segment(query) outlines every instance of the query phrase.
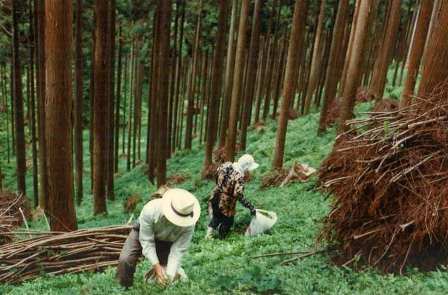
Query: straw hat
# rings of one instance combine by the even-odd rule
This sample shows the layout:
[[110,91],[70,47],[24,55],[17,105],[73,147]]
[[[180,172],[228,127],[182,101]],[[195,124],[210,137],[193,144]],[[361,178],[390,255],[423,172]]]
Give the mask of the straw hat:
[[198,220],[200,216],[200,205],[198,201],[194,195],[184,189],[175,189],[170,189],[165,192],[162,199],[163,203],[162,208],[164,216],[172,223],[178,226],[183,227],[187,227],[195,225]]
[[248,171],[252,171],[258,168],[259,166],[259,164],[255,162],[255,161],[252,155],[248,154],[244,154],[246,155],[241,156],[238,161],[237,163],[239,167],[243,172]]

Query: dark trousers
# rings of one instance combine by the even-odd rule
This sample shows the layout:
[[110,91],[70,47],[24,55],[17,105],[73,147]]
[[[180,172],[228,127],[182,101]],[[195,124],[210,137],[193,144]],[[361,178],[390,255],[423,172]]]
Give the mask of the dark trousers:
[[209,226],[217,231],[219,239],[223,239],[227,236],[231,229],[234,223],[234,216],[227,216],[222,213],[219,207],[219,197],[213,197],[209,202],[209,213],[211,217],[210,221]]
[[[133,279],[136,268],[137,263],[140,257],[142,257],[142,248],[139,239],[139,227],[137,224],[131,231],[124,244],[123,248],[119,257],[119,263],[117,269],[117,277],[121,285],[125,287],[130,287],[133,283]],[[155,242],[157,257],[158,255],[159,262],[162,266],[166,266],[167,264],[172,242],[156,240]]]

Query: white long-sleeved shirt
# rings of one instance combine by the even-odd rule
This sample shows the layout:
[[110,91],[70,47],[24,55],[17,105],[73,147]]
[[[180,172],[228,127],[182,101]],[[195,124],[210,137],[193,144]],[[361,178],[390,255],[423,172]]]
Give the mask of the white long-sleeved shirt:
[[144,207],[140,215],[139,220],[140,225],[139,238],[142,248],[143,255],[149,260],[152,265],[158,264],[159,260],[156,251],[155,240],[173,242],[171,247],[166,270],[166,274],[170,279],[174,278],[180,266],[182,257],[187,250],[191,241],[194,231],[194,226],[186,227],[180,227],[173,224],[166,219],[162,211],[162,199],[156,199],[147,203]]

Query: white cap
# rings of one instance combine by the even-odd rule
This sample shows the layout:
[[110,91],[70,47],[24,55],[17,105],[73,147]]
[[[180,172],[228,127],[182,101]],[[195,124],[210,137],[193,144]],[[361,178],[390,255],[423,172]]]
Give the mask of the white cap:
[[170,189],[165,192],[162,199],[163,201],[163,213],[166,218],[172,223],[178,226],[182,227],[186,227],[193,226],[198,220],[200,216],[200,205],[197,199],[194,195],[187,191],[182,189]]
[[255,162],[255,161],[252,155],[248,154],[245,154],[239,158],[238,162],[237,162],[239,167],[243,172],[248,171],[252,171],[258,168],[259,166],[259,164]]

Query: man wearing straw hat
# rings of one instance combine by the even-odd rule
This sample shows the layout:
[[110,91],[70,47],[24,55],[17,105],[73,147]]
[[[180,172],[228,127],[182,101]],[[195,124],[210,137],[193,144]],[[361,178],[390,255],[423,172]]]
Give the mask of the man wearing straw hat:
[[181,262],[182,256],[186,253],[191,241],[196,223],[200,215],[200,206],[196,197],[187,191],[182,189],[169,189],[164,193],[162,198],[152,200],[145,205],[136,224],[131,231],[124,245],[119,258],[119,262],[117,270],[117,277],[121,285],[125,287],[130,287],[133,283],[133,278],[137,262],[142,255],[148,259],[152,268],[145,276],[146,279],[151,278],[163,285],[178,278],[182,279],[186,279],[185,273],[181,267]]
[[256,163],[252,155],[244,154],[236,163],[227,162],[223,164],[217,169],[216,180],[216,186],[213,191],[212,195],[208,202],[209,214],[211,218],[206,235],[206,239],[211,238],[214,231],[217,231],[219,239],[222,239],[226,237],[234,223],[234,217],[236,213],[236,204],[238,200],[244,207],[250,210],[252,216],[256,216],[256,210],[249,200],[244,197],[244,179],[250,172],[258,168],[259,164]]

